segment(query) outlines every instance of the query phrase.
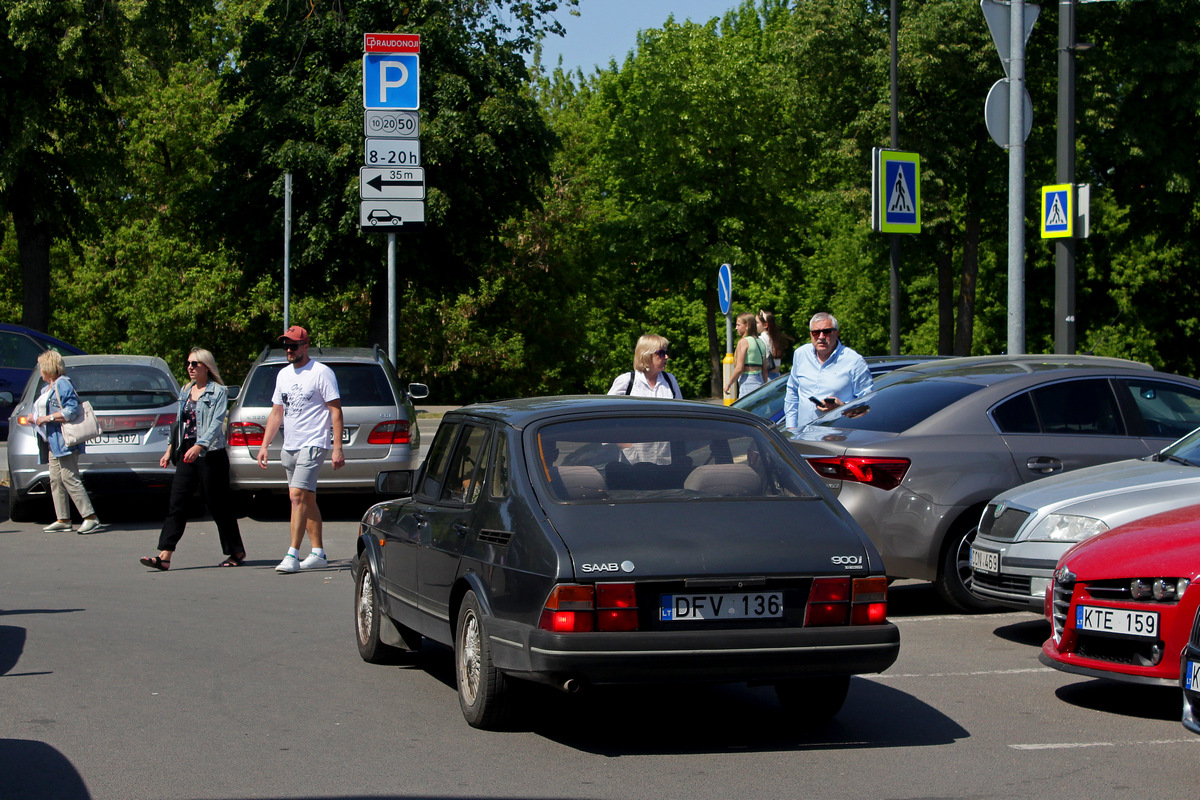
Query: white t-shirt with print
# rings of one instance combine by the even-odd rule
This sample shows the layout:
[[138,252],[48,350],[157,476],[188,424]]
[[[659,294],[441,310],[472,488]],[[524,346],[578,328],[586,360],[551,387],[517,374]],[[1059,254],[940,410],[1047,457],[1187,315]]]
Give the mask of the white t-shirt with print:
[[332,422],[328,402],[340,399],[336,377],[331,369],[325,365],[310,359],[303,367],[297,368],[292,364],[285,365],[278,373],[272,403],[284,407],[283,432],[283,450],[297,450],[303,447],[315,446],[330,449],[332,445]]

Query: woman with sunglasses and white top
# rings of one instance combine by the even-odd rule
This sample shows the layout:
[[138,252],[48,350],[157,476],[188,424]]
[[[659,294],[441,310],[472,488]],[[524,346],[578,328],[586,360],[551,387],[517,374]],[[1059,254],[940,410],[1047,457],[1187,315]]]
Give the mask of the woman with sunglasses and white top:
[[171,559],[187,523],[187,504],[198,483],[210,514],[217,527],[223,551],[227,558],[219,565],[223,567],[240,566],[246,555],[232,501],[230,485],[230,470],[224,427],[228,403],[227,393],[213,356],[208,350],[195,347],[188,356],[187,369],[190,380],[180,391],[177,422],[172,428],[171,440],[159,463],[162,468],[176,462],[176,471],[173,478],[167,515],[159,537],[159,555],[139,559],[144,566],[164,571],[170,569]]
[[623,373],[615,379],[607,393],[609,395],[629,395],[639,397],[657,397],[671,399],[683,399],[676,377],[664,371],[669,358],[669,341],[662,336],[647,334],[640,337],[635,347],[632,372]]

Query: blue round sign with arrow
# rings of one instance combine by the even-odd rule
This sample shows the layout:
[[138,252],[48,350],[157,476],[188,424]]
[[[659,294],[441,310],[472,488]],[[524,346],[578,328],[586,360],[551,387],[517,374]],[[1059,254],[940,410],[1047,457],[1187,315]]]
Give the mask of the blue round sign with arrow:
[[730,314],[732,295],[731,268],[727,263],[721,265],[718,272],[718,295],[720,307],[723,314]]

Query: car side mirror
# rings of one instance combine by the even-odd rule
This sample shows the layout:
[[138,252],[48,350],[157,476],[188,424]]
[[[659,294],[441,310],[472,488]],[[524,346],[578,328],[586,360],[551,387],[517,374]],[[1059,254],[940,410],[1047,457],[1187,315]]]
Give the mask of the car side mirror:
[[230,402],[234,401],[240,396],[241,385],[232,385],[227,387],[227,397]]
[[427,385],[420,383],[410,383],[408,386],[408,393],[411,398],[416,399],[423,399],[428,397],[430,392]]
[[411,470],[381,472],[376,476],[375,487],[376,493],[381,496],[394,497],[412,497],[413,474]]
[[12,393],[8,391],[0,392],[0,407],[12,406],[14,403],[14,397]]

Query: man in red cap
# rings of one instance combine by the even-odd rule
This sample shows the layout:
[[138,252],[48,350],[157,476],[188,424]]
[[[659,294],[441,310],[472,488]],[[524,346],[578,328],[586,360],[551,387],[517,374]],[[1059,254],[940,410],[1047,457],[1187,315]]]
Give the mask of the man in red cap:
[[[330,368],[308,358],[309,334],[302,326],[290,326],[278,340],[285,350],[288,363],[277,375],[271,411],[265,426],[263,441],[258,453],[258,464],[266,470],[268,463],[268,447],[286,419],[281,460],[287,474],[291,507],[289,552],[276,568],[277,572],[286,573],[326,566],[327,560],[323,545],[322,521],[315,495],[319,470],[332,449],[331,462],[335,470],[345,465],[342,444],[343,416],[336,377]],[[299,548],[307,531],[312,549],[310,555],[300,561]]]

